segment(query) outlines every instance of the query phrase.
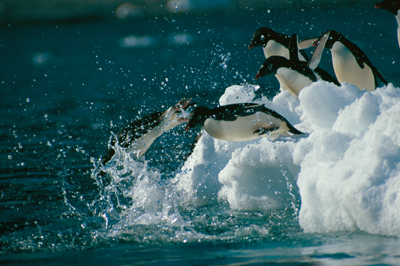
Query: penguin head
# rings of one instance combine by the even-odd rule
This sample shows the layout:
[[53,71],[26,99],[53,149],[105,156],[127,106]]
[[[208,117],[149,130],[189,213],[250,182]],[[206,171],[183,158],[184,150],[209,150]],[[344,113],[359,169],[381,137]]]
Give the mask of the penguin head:
[[267,44],[269,40],[274,39],[277,34],[276,32],[269,28],[260,28],[256,30],[256,31],[253,35],[252,41],[251,42],[249,46],[249,49],[259,46],[265,47]]
[[[158,119],[160,121],[174,121],[178,123],[178,124],[189,121],[188,120],[188,119],[183,117],[179,117],[182,113],[184,111],[196,104],[193,102],[191,103],[192,98],[188,99],[184,98],[177,103],[173,106],[172,106],[162,113]],[[171,125],[175,123],[170,123]]]
[[186,127],[185,130],[198,126],[203,126],[205,121],[209,116],[209,114],[208,114],[210,110],[206,107],[202,106],[198,106],[200,107],[195,107],[192,111],[189,116],[189,119]]
[[374,8],[378,8],[386,10],[390,12],[395,15],[397,15],[398,11],[400,8],[400,0],[396,1],[397,0],[385,0],[381,2],[380,2],[374,6],[376,7]]
[[255,79],[259,79],[260,77],[276,74],[277,70],[281,67],[285,65],[285,61],[286,62],[290,61],[285,58],[280,56],[273,56],[266,59],[258,72]]

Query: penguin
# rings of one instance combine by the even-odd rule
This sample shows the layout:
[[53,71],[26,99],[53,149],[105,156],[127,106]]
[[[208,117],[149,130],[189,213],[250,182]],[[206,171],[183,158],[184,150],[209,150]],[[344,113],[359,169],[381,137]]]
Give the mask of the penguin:
[[177,114],[180,114],[182,109],[185,110],[194,104],[190,104],[191,99],[186,100],[185,97],[173,106],[162,112],[157,112],[146,116],[131,123],[120,131],[117,136],[113,137],[109,148],[106,154],[101,158],[101,164],[104,165],[109,161],[110,161],[115,154],[115,150],[114,146],[118,143],[119,146],[125,148],[127,152],[133,152],[139,157],[143,156],[150,147],[156,138],[160,136],[164,133],[175,127],[181,123],[189,121],[187,118],[179,118]]
[[375,5],[375,8],[385,9],[395,15],[396,19],[398,24],[397,35],[399,46],[400,48],[400,0],[385,0]]
[[[272,56],[281,56],[285,58],[289,59],[289,49],[290,37],[286,35],[276,32],[269,28],[258,28],[253,35],[252,40],[248,48],[251,49],[255,47],[262,46],[264,54],[266,59]],[[280,87],[284,90],[290,90],[290,88],[286,86],[286,84],[279,75],[275,75],[280,84]],[[301,61],[308,61],[308,57],[306,53],[301,49],[298,56]],[[307,43],[303,49],[310,47],[313,43],[313,39],[312,39],[302,43]]]
[[290,92],[292,94],[297,97],[300,91],[305,87],[319,80],[323,80],[340,85],[337,80],[321,68],[317,67],[320,59],[321,48],[316,49],[314,52],[310,62],[300,61],[298,57],[297,36],[298,35],[294,34],[291,36],[289,49],[290,55],[290,59],[280,56],[273,56],[266,59],[257,74],[255,79],[259,79],[260,77],[275,74],[279,79]]
[[[278,33],[269,28],[260,28],[253,34],[253,38],[248,48],[251,49],[255,47],[262,46],[264,54],[266,59],[272,56],[281,56],[289,59],[289,53],[290,37],[286,35]],[[298,56],[301,61],[308,61],[307,54],[301,49]],[[312,41],[308,41],[312,47],[313,39],[309,39]]]
[[[362,50],[357,45],[347,40],[341,33],[331,30],[322,34],[314,44],[315,47],[320,45],[324,48],[330,49],[332,57],[333,68],[337,78],[340,83],[345,82],[356,85],[360,90],[365,89],[372,92],[377,86],[377,76],[386,86],[388,83],[385,78],[371,62]],[[322,56],[321,52],[320,56]]]
[[207,133],[214,138],[229,141],[244,141],[256,139],[262,137],[268,137],[273,140],[278,138],[279,134],[289,136],[289,133],[296,135],[303,134],[289,123],[283,116],[261,104],[249,103],[241,103],[217,107],[212,109],[203,106],[199,106],[193,109],[189,116],[189,120],[185,130],[198,126],[202,126]]

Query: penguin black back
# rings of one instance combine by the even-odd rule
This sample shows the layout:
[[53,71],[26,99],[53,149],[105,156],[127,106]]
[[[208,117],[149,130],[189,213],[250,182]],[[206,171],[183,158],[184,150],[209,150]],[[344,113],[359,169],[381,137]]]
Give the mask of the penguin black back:
[[[112,138],[111,142],[111,146],[115,146],[118,141],[120,147],[128,148],[131,143],[145,134],[150,130],[160,124],[163,118],[163,112],[156,112],[134,121],[122,129],[117,135]],[[102,156],[101,162],[104,166],[115,154],[115,148],[111,148]]]
[[290,38],[286,35],[278,33],[269,28],[260,28],[256,30],[257,31],[253,34],[253,38],[249,48],[250,49],[254,47],[259,47],[257,46],[265,47],[270,40],[274,40],[287,48],[289,48],[289,40]]
[[398,13],[399,8],[400,10],[400,1],[398,0],[387,0],[380,2],[374,6],[377,8],[380,8],[388,11],[396,16]]
[[288,126],[290,133],[295,134],[303,134],[291,125],[288,120],[275,111],[270,109],[266,107],[262,104],[248,103],[241,103],[239,104],[234,104],[223,106],[218,107],[211,109],[201,106],[194,109],[189,117],[189,121],[186,129],[198,126],[204,126],[205,121],[209,118],[218,121],[234,121],[241,117],[251,116],[258,112],[261,112],[274,117],[285,122]]

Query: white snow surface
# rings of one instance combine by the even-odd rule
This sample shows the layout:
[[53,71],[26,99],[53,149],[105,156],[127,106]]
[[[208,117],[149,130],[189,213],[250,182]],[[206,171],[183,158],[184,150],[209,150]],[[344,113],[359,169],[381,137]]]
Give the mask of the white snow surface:
[[344,83],[339,87],[333,84],[319,81],[303,89],[297,99],[287,92],[280,92],[270,101],[266,98],[254,99],[259,86],[251,85],[235,85],[227,88],[225,92],[220,98],[220,105],[248,102],[262,103],[286,117],[291,124],[301,131],[307,133],[302,136],[282,137],[275,141],[264,138],[243,142],[231,142],[214,139],[204,132],[193,152],[173,181],[176,191],[180,193],[182,203],[198,206],[211,205],[225,200],[233,210],[263,210],[286,207],[294,208],[297,214],[296,202],[300,202],[300,209],[298,213],[300,226],[307,232],[325,232],[343,230],[361,230],[366,232],[400,237],[400,89],[389,85],[371,92],[361,91],[354,85]]

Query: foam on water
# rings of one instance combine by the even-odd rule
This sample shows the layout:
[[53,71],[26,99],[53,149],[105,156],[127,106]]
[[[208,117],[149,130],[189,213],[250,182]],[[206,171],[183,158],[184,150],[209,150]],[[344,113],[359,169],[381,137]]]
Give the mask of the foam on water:
[[[257,212],[244,214],[240,213],[234,214],[227,204],[220,204],[217,200],[218,192],[221,186],[215,178],[214,182],[206,173],[198,187],[197,193],[192,193],[187,189],[191,184],[184,182],[190,179],[163,179],[160,173],[156,170],[151,170],[145,161],[136,161],[131,159],[127,153],[117,159],[112,159],[107,166],[101,168],[111,179],[110,183],[103,188],[103,196],[99,202],[105,202],[107,207],[99,208],[103,212],[97,215],[107,220],[106,225],[98,232],[104,240],[125,241],[146,245],[161,245],[171,243],[199,243],[204,241],[213,242],[266,241],[270,239],[276,239],[288,237],[283,232],[270,230],[269,222],[265,223],[265,219],[276,224],[276,220],[288,219],[292,217],[291,212],[282,211],[278,214]],[[211,137],[207,138],[202,138],[201,142],[205,140],[203,147],[210,143]],[[199,167],[195,172],[200,176],[205,168]],[[193,198],[194,194],[204,196],[199,200]],[[197,163],[202,159],[196,155],[193,155]],[[252,219],[257,219],[258,222],[248,223]],[[201,149],[197,149],[197,153],[201,153]],[[182,171],[177,177],[183,175]]]

